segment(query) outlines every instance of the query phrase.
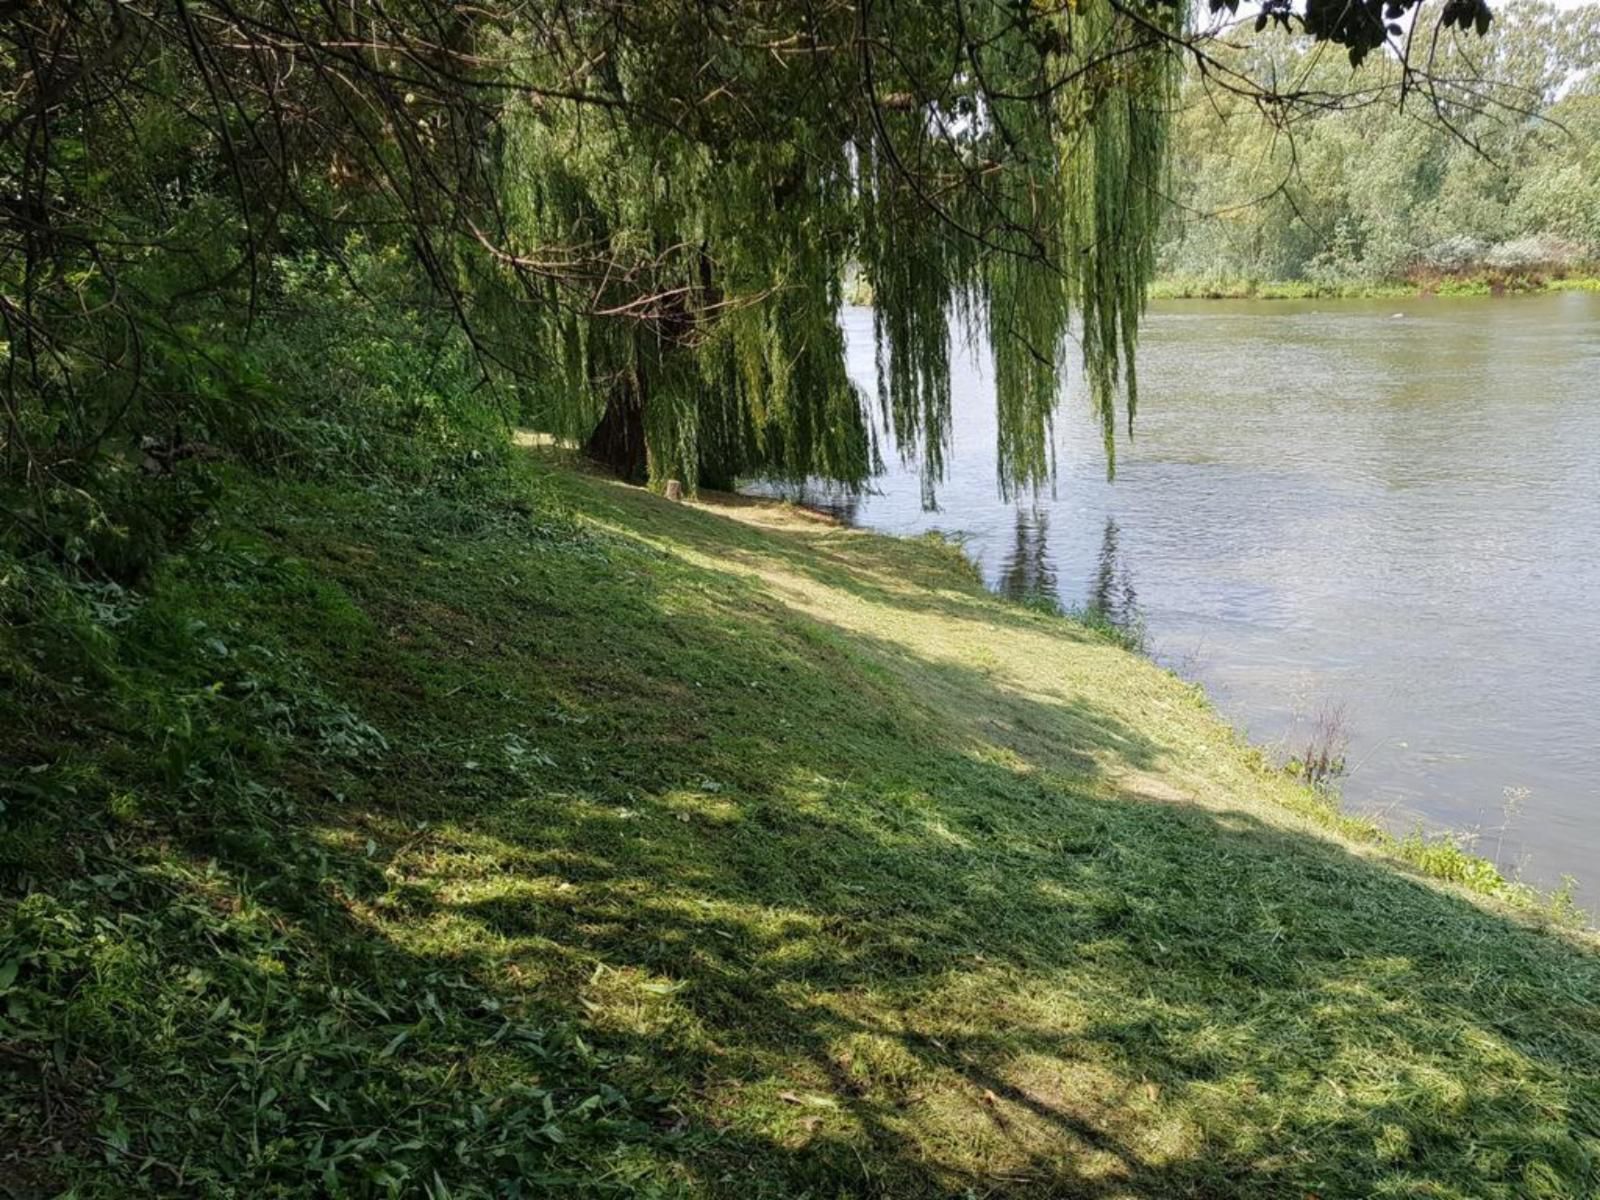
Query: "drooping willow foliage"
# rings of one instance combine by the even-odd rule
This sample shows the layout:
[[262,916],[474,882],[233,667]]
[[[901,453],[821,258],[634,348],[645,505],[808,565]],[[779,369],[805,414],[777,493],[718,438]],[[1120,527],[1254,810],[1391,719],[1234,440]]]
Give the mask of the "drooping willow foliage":
[[[87,526],[116,524],[113,498],[184,459],[236,455],[277,463],[304,453],[305,429],[330,430],[332,452],[357,457],[380,410],[422,430],[449,375],[463,404],[494,394],[520,419],[577,439],[625,474],[721,485],[747,473],[863,482],[887,451],[921,459],[930,497],[949,451],[952,325],[988,344],[999,407],[999,488],[1008,492],[1050,477],[1050,431],[1070,356],[1078,354],[1112,462],[1118,414],[1134,417],[1137,326],[1160,213],[1175,68],[1185,54],[1203,63],[1206,36],[1181,0],[450,0],[0,0],[0,488],[8,533],[61,552]],[[1360,21],[1333,20],[1318,1],[1270,6],[1274,18],[1350,48],[1404,44],[1384,24],[1423,0],[1359,0]],[[871,286],[881,387],[862,397],[847,375],[837,314],[847,272]],[[1221,81],[1271,115],[1293,100],[1234,73]],[[1465,25],[1463,0],[1449,0],[1450,22]]]
[[[604,413],[638,424],[642,437],[622,438],[617,466],[719,484],[746,473],[863,481],[876,463],[870,421],[846,374],[837,322],[840,280],[853,269],[872,287],[883,421],[900,453],[921,458],[930,490],[942,471],[950,430],[951,317],[960,316],[989,342],[999,407],[1001,489],[1037,484],[1049,476],[1048,434],[1077,317],[1090,392],[1112,454],[1120,375],[1130,363],[1156,229],[1180,10],[1158,6],[1123,18],[1104,0],[1068,5],[980,3],[961,5],[757,5],[743,11],[674,7],[651,29],[595,25],[593,61],[608,93],[664,117],[645,124],[534,97],[507,110],[500,144],[511,264],[533,262],[572,244],[590,246],[607,268],[578,303],[566,278],[544,281],[539,355],[561,382],[547,390],[546,421],[568,436],[587,437]],[[597,326],[596,311],[636,319]]]

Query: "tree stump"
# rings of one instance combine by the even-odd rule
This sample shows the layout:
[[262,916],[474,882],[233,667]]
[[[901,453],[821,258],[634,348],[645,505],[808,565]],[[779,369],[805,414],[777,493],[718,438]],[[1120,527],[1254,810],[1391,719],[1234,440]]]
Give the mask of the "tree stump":
[[671,501],[681,501],[683,495],[683,491],[681,482],[675,479],[669,479],[665,485],[665,498]]

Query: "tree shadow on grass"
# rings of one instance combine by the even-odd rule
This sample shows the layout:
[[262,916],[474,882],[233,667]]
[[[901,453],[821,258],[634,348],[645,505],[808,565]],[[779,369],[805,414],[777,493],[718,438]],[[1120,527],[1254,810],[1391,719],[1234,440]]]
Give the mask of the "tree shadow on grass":
[[[809,884],[798,898],[778,879],[753,888],[737,848],[715,840],[677,876],[652,872],[572,898],[563,933],[520,906],[469,902],[460,913],[514,939],[532,919],[543,937],[567,945],[603,929],[583,950],[620,980],[672,979],[675,1000],[638,1028],[627,987],[585,995],[597,1037],[650,1064],[653,1083],[672,1078],[705,1120],[737,1106],[763,1114],[757,1130],[734,1118],[691,1164],[709,1186],[731,1172],[727,1194],[787,1194],[824,1181],[882,1195],[963,1195],[968,1187],[1019,1195],[1110,1196],[1370,1195],[1403,1188],[1532,1190],[1545,1177],[1563,1194],[1583,1195],[1595,1182],[1597,1026],[1583,999],[1600,978],[1593,958],[1315,840],[1261,825],[1248,814],[1181,813],[1152,804],[1123,803],[1105,842],[1053,858],[1020,852],[996,864],[990,844],[953,854],[933,835],[892,845],[902,868],[861,890]],[[917,870],[947,903],[918,904]],[[1002,893],[971,884],[993,870],[1011,883]],[[1080,804],[1063,803],[1067,828]]]
[[[249,1094],[255,1112],[289,1110],[286,1144],[310,1141],[336,1088],[394,1096],[394,1122],[481,1109],[490,1128],[515,1109],[516,1088],[539,1085],[570,1111],[604,1080],[645,1116],[615,1134],[571,1118],[567,1134],[593,1188],[732,1196],[1142,1196],[1588,1195],[1600,1190],[1600,959],[1557,936],[1524,927],[1246,810],[1151,803],[1122,784],[1124,772],[1161,771],[1175,752],[1078,695],[1024,691],[991,674],[793,610],[747,576],[658,559],[496,546],[493,575],[452,559],[425,570],[400,536],[362,556],[360,603],[376,619],[325,666],[392,746],[376,770],[327,778],[317,758],[285,775],[303,803],[272,839],[199,825],[164,832],[191,857],[216,859],[215,891],[161,896],[161,905],[217,907],[236,889],[295,958],[293,1005],[248,1005],[249,1022],[197,1032],[210,1061],[306,1054],[310,1082]],[[553,1061],[547,1043],[463,1036],[429,1050],[429,1029],[493,1027],[502,1014],[524,1026],[576,1029],[605,1063]],[[459,1191],[490,1169],[456,1147],[481,1135],[469,1121],[394,1148]],[[671,534],[708,557],[750,535],[706,514],[676,509]],[[248,1187],[317,1195],[319,1180],[252,1159],[231,1177]],[[350,1040],[337,1056],[308,1034],[323,1019]],[[201,1074],[192,1085],[210,1106],[232,1094]],[[155,1117],[124,1107],[136,1148]],[[349,999],[381,987],[381,1018]],[[412,1042],[396,1041],[393,1011],[406,1011]],[[874,587],[872,603],[889,607],[900,592]],[[309,803],[336,781],[344,800]],[[134,1177],[138,1155],[105,1168]]]
[[[593,1037],[639,1067],[637,1083],[676,1095],[689,1120],[717,1136],[675,1160],[700,1189],[725,1195],[866,1194],[896,1195],[1225,1196],[1518,1193],[1547,1183],[1574,1196],[1594,1186],[1600,1123],[1600,1027],[1583,1001],[1600,987],[1595,956],[1356,857],[1332,843],[1265,824],[1253,813],[1151,803],[1119,788],[1117,771],[1160,769],[1165,749],[1080,699],[1040,700],[952,662],[918,660],[901,644],[798,620],[748,585],[691,571],[604,633],[617,658],[566,666],[547,686],[569,695],[586,675],[608,674],[607,730],[541,732],[558,762],[603,733],[615,770],[578,797],[541,791],[440,824],[435,849],[466,829],[495,846],[489,858],[565,890],[507,896],[498,881],[417,870],[423,888],[456,878],[434,915],[540,980],[525,1000],[553,1020],[580,1013]],[[674,599],[691,578],[713,604],[738,601],[739,623],[723,627]],[[678,650],[669,663],[636,655],[634,616]],[[948,719],[956,702],[1001,719],[989,726]],[[776,693],[749,684],[782,678]]]
[[[898,539],[846,527],[828,516],[802,508],[775,509],[774,503],[730,493],[703,492],[692,505],[670,504],[645,489],[593,477],[574,480],[571,486],[582,489],[584,511],[603,514],[609,508],[628,530],[665,537],[711,558],[748,567],[776,563],[788,572],[829,588],[909,614],[924,614],[996,628],[1040,629],[1042,617],[1021,606],[995,605],[982,590],[975,570],[957,545],[931,537]],[[734,520],[709,524],[702,515],[708,510],[713,513],[784,513],[784,520]],[[1073,625],[1062,636],[1085,641],[1097,638],[1091,631]],[[969,586],[952,586],[952,580],[962,571],[972,572]]]
[[[977,844],[953,854],[938,833],[892,840],[897,870],[875,878],[849,869],[831,889],[803,868],[784,878],[749,871],[741,847],[703,834],[642,873],[595,877],[559,905],[469,900],[455,914],[504,938],[573,954],[576,968],[540,998],[554,1013],[584,1009],[594,1038],[644,1066],[640,1082],[671,1091],[719,1136],[683,1161],[712,1192],[780,1196],[827,1183],[866,1194],[959,1196],[969,1187],[1015,1194],[1106,1196],[1373,1194],[1402,1182],[1520,1187],[1545,1168],[1577,1195],[1593,1180],[1595,1027],[1573,989],[1596,982],[1593,960],[1315,840],[1256,825],[1247,814],[1188,814],[1132,803],[1094,848],[1080,840],[1059,858]],[[1204,885],[1176,886],[1219,858],[1229,865]],[[771,849],[810,856],[813,838],[800,834]],[[994,872],[1011,883],[1002,893],[974,884]],[[1147,861],[1137,867],[1115,849],[1131,843]],[[671,980],[670,1002],[641,990]],[[1337,893],[1307,896],[1307,880]]]

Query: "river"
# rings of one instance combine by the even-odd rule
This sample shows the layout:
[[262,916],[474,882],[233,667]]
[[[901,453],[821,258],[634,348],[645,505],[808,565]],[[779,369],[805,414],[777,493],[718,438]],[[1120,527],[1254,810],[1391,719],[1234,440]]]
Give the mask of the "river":
[[[1294,755],[1319,726],[1336,725],[1348,741],[1340,789],[1349,808],[1379,815],[1391,828],[1476,833],[1476,850],[1533,883],[1549,886],[1572,874],[1586,908],[1600,897],[1600,295],[1572,293],[1528,297],[1286,302],[1175,302],[1156,305],[1146,322],[1140,360],[1141,408],[1134,441],[1121,444],[1116,482],[1106,482],[1100,441],[1079,388],[1067,397],[1057,422],[1058,479],[1053,493],[1009,504],[996,495],[993,391],[977,362],[956,357],[953,444],[936,511],[924,511],[917,473],[888,452],[889,471],[855,500],[815,489],[789,493],[875,530],[958,533],[994,588],[1053,590],[1067,606],[1101,603],[1122,620],[1142,620],[1155,658],[1203,684],[1223,714],[1283,760]],[[853,307],[843,314],[854,376],[873,394],[871,312]]]

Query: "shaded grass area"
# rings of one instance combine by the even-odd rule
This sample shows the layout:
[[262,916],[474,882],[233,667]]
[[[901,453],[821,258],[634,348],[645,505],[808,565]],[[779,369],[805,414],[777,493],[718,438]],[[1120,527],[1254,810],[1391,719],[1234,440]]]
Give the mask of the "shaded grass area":
[[72,586],[27,564],[5,564],[0,652],[0,1195],[482,1196],[487,1195],[1225,1197],[1581,1197],[1600,1193],[1600,964],[1587,937],[1487,907],[1328,834],[1341,820],[1235,740],[1194,690],[1075,623],[987,596],[951,547],[842,530],[796,510],[720,497],[685,506],[528,460],[509,481],[462,497],[237,481],[228,514],[141,594]]

